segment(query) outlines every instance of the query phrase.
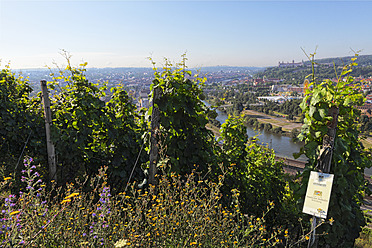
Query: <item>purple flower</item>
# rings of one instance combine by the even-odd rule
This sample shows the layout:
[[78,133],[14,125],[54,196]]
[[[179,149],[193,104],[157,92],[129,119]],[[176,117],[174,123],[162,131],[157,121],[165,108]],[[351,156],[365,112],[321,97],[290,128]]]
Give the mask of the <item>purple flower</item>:
[[87,234],[85,233],[83,233],[84,238]]

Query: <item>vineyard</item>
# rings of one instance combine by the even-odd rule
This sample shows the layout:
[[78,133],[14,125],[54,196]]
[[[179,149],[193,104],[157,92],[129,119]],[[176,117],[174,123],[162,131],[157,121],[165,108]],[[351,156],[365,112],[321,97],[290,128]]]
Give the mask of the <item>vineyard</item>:
[[[51,74],[53,81],[43,83],[47,90],[34,95],[27,79],[15,75],[8,66],[0,72],[0,170],[3,180],[0,185],[1,193],[1,216],[0,241],[2,247],[247,247],[306,247],[313,238],[311,234],[315,227],[318,235],[313,247],[352,247],[366,223],[360,207],[364,196],[369,193],[363,171],[371,166],[371,153],[362,146],[356,120],[360,117],[360,111],[355,108],[365,100],[350,74],[356,63],[354,58],[342,71],[336,84],[329,80],[317,81],[314,76],[300,107],[304,116],[304,125],[298,138],[306,144],[300,153],[306,155],[308,162],[303,172],[293,176],[283,173],[283,161],[276,161],[274,151],[257,143],[255,137],[247,137],[245,121],[241,116],[230,116],[221,127],[219,139],[205,126],[215,113],[204,105],[202,87],[205,79],[193,74],[187,69],[185,56],[176,66],[167,61],[161,70],[154,64],[154,78],[151,90],[152,107],[138,111],[123,87],[113,87],[108,94],[107,82],[100,85],[90,82],[86,76],[86,62],[75,69],[66,55],[67,65],[65,69]],[[328,216],[312,228],[309,215],[301,213],[310,171],[331,172],[335,177]],[[329,164],[329,171],[324,171],[325,163]],[[337,109],[337,115],[332,114],[333,109]]]

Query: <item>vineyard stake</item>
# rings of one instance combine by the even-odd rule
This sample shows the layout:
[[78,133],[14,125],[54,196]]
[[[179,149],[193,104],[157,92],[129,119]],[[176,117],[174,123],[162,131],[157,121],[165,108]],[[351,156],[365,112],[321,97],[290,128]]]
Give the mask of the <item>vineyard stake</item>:
[[41,80],[42,100],[44,109],[45,123],[46,134],[47,150],[48,156],[49,172],[49,176],[50,180],[54,180],[57,182],[56,168],[55,155],[55,150],[53,142],[51,141],[50,128],[52,122],[50,106],[50,101],[47,87],[46,80]]

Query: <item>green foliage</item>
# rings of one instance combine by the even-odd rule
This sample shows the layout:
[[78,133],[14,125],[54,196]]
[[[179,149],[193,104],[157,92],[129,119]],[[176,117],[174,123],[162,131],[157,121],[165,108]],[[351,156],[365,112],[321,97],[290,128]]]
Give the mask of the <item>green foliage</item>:
[[45,158],[46,147],[45,142],[42,142],[45,138],[44,122],[40,106],[40,99],[30,98],[30,94],[32,90],[27,80],[20,76],[18,78],[7,66],[6,69],[1,70],[0,75],[0,166],[4,168],[6,173],[15,172],[18,160],[21,156],[22,151],[30,155],[34,156],[36,160],[44,162]]
[[293,142],[299,142],[299,141],[298,137],[301,132],[301,131],[296,128],[294,128],[293,130],[292,128],[291,134],[290,136]]
[[230,116],[222,126],[221,137],[224,141],[221,155],[225,168],[228,168],[225,182],[226,192],[236,189],[240,192],[240,202],[245,212],[252,214],[259,214],[266,205],[268,201],[272,201],[275,205],[280,206],[282,202],[285,191],[285,185],[283,177],[282,162],[275,162],[275,155],[273,151],[258,144],[256,139],[248,140],[246,129],[242,118],[234,117]]
[[[202,91],[201,86],[205,79],[200,78],[196,75],[192,78],[191,72],[186,70],[185,59],[176,68],[172,68],[172,64],[166,59],[165,66],[160,73],[155,67],[155,78],[151,86],[152,94],[151,98],[155,106],[160,112],[160,130],[161,134],[159,146],[163,149],[161,154],[163,158],[168,159],[168,163],[172,165],[171,170],[181,174],[190,173],[195,164],[199,167],[201,171],[207,172],[209,164],[213,162],[213,133],[205,128],[208,121],[207,115],[208,111],[206,106],[202,101]],[[154,99],[153,93],[155,89],[159,89],[160,95],[159,99]],[[150,108],[148,113],[152,113],[152,108]]]
[[[52,195],[38,175],[31,159],[27,159],[23,173],[25,185],[21,193],[6,195],[0,203],[1,208],[0,215],[2,222],[0,237],[0,247],[140,247],[270,247],[282,245],[286,241],[280,237],[284,230],[280,228],[270,233],[266,227],[266,214],[272,210],[274,206],[265,207],[258,217],[243,215],[238,199],[238,192],[234,193],[234,205],[230,210],[221,204],[222,194],[220,188],[224,183],[222,174],[217,184],[199,177],[195,172],[182,177],[173,173],[169,177],[167,174],[159,176],[159,183],[156,187],[152,185],[145,190],[140,190],[133,184],[129,192],[112,195],[105,174],[105,169],[100,169],[97,175],[89,180],[92,188],[92,192],[84,192],[84,186],[78,182],[68,184],[64,192],[54,184],[52,190],[56,193]],[[8,178],[0,183],[0,192],[2,196],[10,186],[14,178]]]
[[359,123],[361,124],[360,126],[360,130],[363,132],[367,133],[372,131],[372,117],[368,117],[367,115],[362,115],[359,119]]
[[273,113],[274,111],[283,114],[287,115],[287,119],[292,120],[294,120],[294,116],[299,116],[301,113],[301,109],[299,106],[302,100],[300,99],[292,99],[287,101],[282,104],[279,104],[275,102],[270,101],[266,101],[264,105],[260,106],[260,105],[250,107],[253,109],[257,111],[272,115],[274,115]]
[[[55,90],[51,102],[51,106],[53,122],[52,129],[52,139],[55,145],[58,166],[58,178],[69,181],[85,173],[91,176],[95,174],[101,166],[107,165],[111,185],[121,189],[128,180],[129,176],[141,149],[141,131],[136,122],[137,115],[135,111],[135,106],[131,103],[127,94],[121,87],[113,88],[111,99],[106,103],[102,100],[105,95],[106,86],[100,87],[92,83],[86,78],[84,64],[78,69],[67,66],[66,71],[60,71],[60,75],[54,77],[54,81],[48,85]],[[140,179],[144,177],[140,166],[136,166],[135,179]],[[139,163],[146,162],[145,153],[141,154]]]
[[353,78],[348,74],[356,64],[353,59],[351,64],[344,67],[342,74],[335,83],[330,80],[326,80],[321,83],[312,82],[301,104],[305,116],[303,128],[299,138],[306,143],[301,152],[307,156],[309,160],[305,169],[302,174],[303,179],[302,184],[298,192],[301,197],[300,203],[303,203],[303,199],[306,189],[309,177],[310,171],[317,170],[316,166],[318,158],[321,152],[323,141],[327,134],[328,126],[332,121],[332,117],[328,116],[328,110],[334,106],[339,109],[337,131],[335,139],[330,173],[335,174],[334,181],[328,213],[328,217],[335,220],[333,225],[323,225],[318,233],[324,232],[328,234],[320,237],[319,245],[323,247],[326,243],[332,247],[352,247],[355,239],[358,237],[361,228],[364,224],[364,218],[360,209],[360,205],[363,199],[362,194],[366,184],[364,177],[364,169],[371,166],[371,162],[365,155],[359,137],[359,133],[356,122],[361,112],[354,107],[363,104],[364,99],[359,86],[353,83]]

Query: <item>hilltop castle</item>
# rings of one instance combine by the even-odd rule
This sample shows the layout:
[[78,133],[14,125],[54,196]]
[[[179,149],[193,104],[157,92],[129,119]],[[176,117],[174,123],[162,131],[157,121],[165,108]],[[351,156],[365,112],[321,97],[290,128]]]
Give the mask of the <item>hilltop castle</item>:
[[295,63],[293,59],[292,63],[289,63],[279,62],[278,67],[285,68],[291,68],[300,67],[304,66],[304,62],[303,61],[301,62]]

